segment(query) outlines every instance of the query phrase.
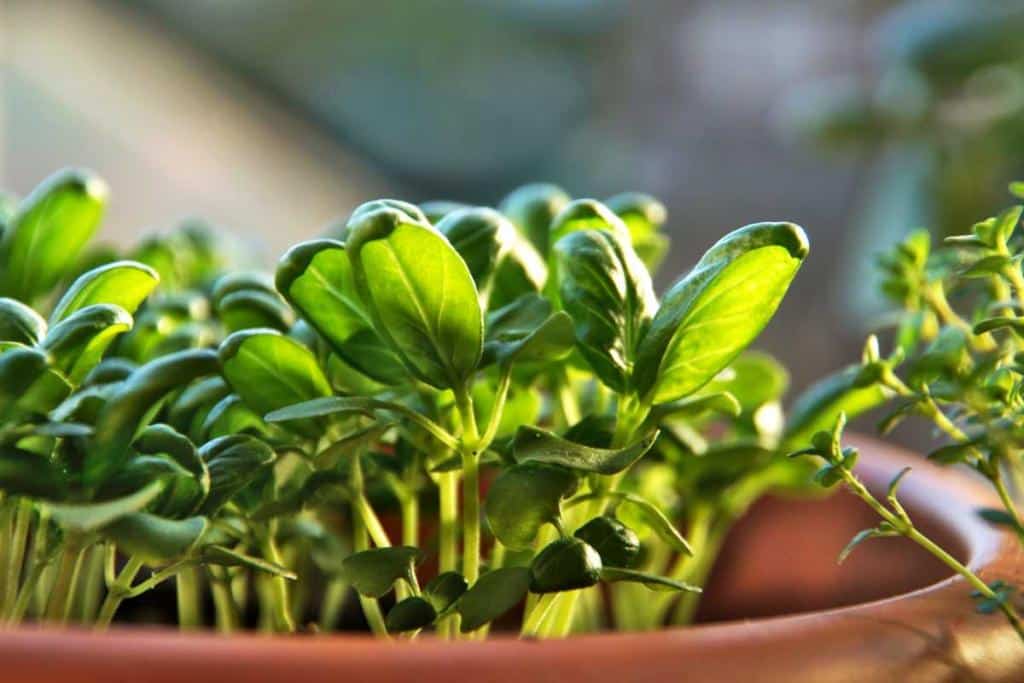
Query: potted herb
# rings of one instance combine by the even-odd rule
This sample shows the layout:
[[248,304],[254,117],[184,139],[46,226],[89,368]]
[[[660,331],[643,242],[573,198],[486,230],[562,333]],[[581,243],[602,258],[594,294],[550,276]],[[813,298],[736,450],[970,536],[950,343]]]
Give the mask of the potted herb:
[[[103,211],[104,185],[88,172],[62,172],[4,213],[0,246],[0,546],[0,615],[6,623],[72,624],[102,632],[140,601],[158,610],[172,590],[173,618],[182,629],[324,633],[344,627],[368,630],[379,640],[310,637],[275,641],[187,639],[129,631],[105,634],[21,630],[0,637],[5,660],[29,677],[43,675],[32,655],[56,642],[91,674],[123,678],[142,654],[166,665],[166,680],[240,673],[260,679],[300,670],[312,681],[345,673],[360,680],[391,680],[415,672],[489,672],[493,679],[534,678],[547,671],[621,677],[635,650],[650,652],[650,666],[626,678],[667,675],[694,665],[679,653],[680,642],[702,647],[720,637],[707,628],[636,635],[587,636],[610,644],[604,655],[579,638],[533,646],[530,641],[600,631],[646,631],[693,622],[701,591],[735,521],[768,492],[806,492],[812,471],[807,460],[786,458],[843,414],[854,414],[884,401],[891,391],[856,367],[809,391],[783,416],[787,372],[772,358],[746,349],[770,320],[808,253],[807,237],[793,223],[754,223],[726,235],[658,300],[650,276],[667,249],[664,206],[643,194],[574,201],[553,185],[529,185],[510,194],[497,210],[434,202],[421,207],[396,200],[369,201],[328,237],[298,244],[283,256],[274,276],[231,268],[214,232],[192,223],[128,252],[83,250]],[[837,449],[838,432],[813,451],[832,458],[824,483],[848,475],[853,456]],[[743,660],[707,664],[707,677],[725,680],[730,666],[754,667]],[[1001,533],[974,528],[960,535],[1001,548]],[[940,483],[962,506],[976,503],[980,494]],[[385,640],[409,640],[408,654],[395,659]],[[792,671],[793,661],[778,662],[778,681]],[[747,638],[742,629],[723,633],[726,642]],[[794,617],[782,640],[801,628]],[[866,368],[884,363],[871,351]]]

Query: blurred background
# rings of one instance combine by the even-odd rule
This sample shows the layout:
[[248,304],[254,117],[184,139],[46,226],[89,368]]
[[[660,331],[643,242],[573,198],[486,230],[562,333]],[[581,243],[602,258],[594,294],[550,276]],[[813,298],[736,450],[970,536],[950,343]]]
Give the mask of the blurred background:
[[270,265],[290,243],[310,237],[366,199],[390,195],[414,201],[445,198],[492,205],[516,185],[533,180],[555,181],[575,196],[603,197],[626,189],[650,192],[667,203],[673,249],[658,278],[662,289],[688,268],[713,241],[730,229],[758,220],[789,219],[806,226],[813,254],[760,344],[791,366],[795,388],[855,358],[863,335],[881,311],[873,293],[872,256],[915,227],[958,232],[1009,202],[1005,184],[1024,172],[1024,3],[1019,0],[815,0],[208,0],[0,0],[0,185],[21,195],[61,165],[90,166],[106,178],[114,191],[103,234],[107,240],[130,240],[198,214],[256,244]]

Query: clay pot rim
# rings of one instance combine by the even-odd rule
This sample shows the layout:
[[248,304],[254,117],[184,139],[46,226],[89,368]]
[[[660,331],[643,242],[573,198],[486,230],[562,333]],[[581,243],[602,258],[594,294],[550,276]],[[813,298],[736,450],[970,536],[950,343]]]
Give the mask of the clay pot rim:
[[[428,638],[409,643],[383,642],[362,634],[297,637],[242,634],[225,637],[210,633],[184,634],[164,628],[116,628],[107,633],[30,626],[0,634],[0,663],[38,666],[27,680],[56,665],[52,661],[39,670],[39,658],[59,651],[72,662],[115,675],[160,663],[176,671],[176,679],[218,680],[212,675],[264,674],[278,666],[316,682],[343,672],[360,680],[399,680],[427,670],[432,681],[444,676],[479,676],[481,680],[549,679],[556,668],[560,673],[556,680],[586,680],[589,675],[601,680],[631,680],[639,675],[629,660],[646,663],[664,676],[686,674],[697,661],[704,680],[729,680],[749,672],[753,652],[777,680],[805,680],[807,668],[820,673],[839,663],[861,662],[869,644],[885,648],[884,670],[900,671],[934,648],[931,638],[939,638],[954,623],[958,639],[998,646],[1010,654],[1014,668],[1024,661],[1024,650],[1001,618],[976,614],[968,597],[969,588],[961,578],[953,576],[913,591],[852,606],[761,619],[734,621],[644,633],[597,633],[550,641],[521,641],[513,635],[492,637],[486,643],[446,642]],[[987,580],[1024,578],[1024,558],[1014,536],[979,519],[974,510],[999,503],[985,485],[962,473],[939,467],[914,454],[863,436],[852,439],[864,454],[857,470],[873,490],[880,490],[905,465],[914,468],[901,487],[901,498],[911,514],[937,519],[962,546],[961,558]],[[501,670],[508,678],[492,675]],[[566,677],[568,666],[576,675]]]

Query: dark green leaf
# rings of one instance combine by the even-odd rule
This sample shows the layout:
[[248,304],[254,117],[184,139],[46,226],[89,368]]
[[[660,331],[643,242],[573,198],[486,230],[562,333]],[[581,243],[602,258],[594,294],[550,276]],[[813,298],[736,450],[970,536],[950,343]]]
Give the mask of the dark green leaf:
[[54,521],[67,529],[82,533],[86,533],[98,530],[127,515],[142,511],[160,495],[165,485],[163,481],[157,479],[135,493],[108,501],[93,503],[47,503],[46,507]]
[[423,597],[429,601],[438,614],[443,613],[460,599],[469,587],[465,578],[457,572],[448,571],[437,575],[426,584],[423,589]]
[[626,470],[652,447],[658,436],[657,431],[630,445],[620,449],[603,449],[591,447],[569,441],[552,433],[529,426],[522,426],[517,432],[513,447],[516,460],[521,463],[533,462],[554,464],[580,471],[608,475],[614,474]]
[[474,631],[506,613],[522,601],[526,596],[530,587],[531,575],[529,568],[523,567],[506,567],[486,573],[457,601],[456,608],[461,616],[461,624],[460,628],[463,633]]
[[602,564],[601,558],[597,551],[582,540],[575,538],[562,538],[551,543],[541,550],[530,565],[530,591],[534,593],[546,593],[567,591],[590,587],[596,584],[601,578]]
[[297,575],[283,566],[255,557],[250,556],[220,545],[205,545],[201,551],[201,556],[204,563],[227,567],[243,567],[275,576],[279,576],[291,580],[297,579]]
[[102,529],[101,533],[116,544],[118,548],[129,554],[149,562],[165,562],[179,558],[187,554],[195,545],[206,530],[207,522],[206,517],[192,517],[180,520],[173,520],[142,512],[136,512],[119,518]]
[[411,596],[396,603],[387,614],[385,624],[388,632],[395,633],[418,630],[432,624],[437,616],[437,612],[430,602],[420,596]]
[[131,315],[118,306],[106,304],[96,304],[76,310],[51,328],[39,346],[53,357],[55,367],[65,373],[74,384],[79,384],[101,360],[108,347],[118,336],[131,329],[133,322]]
[[636,533],[614,517],[604,516],[599,516],[587,522],[575,532],[574,536],[582,540],[595,549],[601,557],[602,564],[607,567],[631,567],[637,561],[640,551],[640,542]]
[[347,557],[342,564],[342,576],[351,583],[354,589],[362,595],[373,598],[380,598],[389,593],[397,580],[405,580],[411,585],[415,585],[414,568],[422,559],[422,553],[417,547],[405,546],[376,548],[355,553]]
[[201,508],[203,514],[212,515],[250,483],[275,461],[276,455],[272,449],[260,440],[244,434],[238,434],[215,439],[207,443],[199,450],[199,454],[206,464],[210,475],[210,491]]
[[60,500],[65,494],[68,487],[68,478],[65,472],[49,458],[38,453],[7,446],[0,446],[0,489],[11,496],[18,495],[55,499]]
[[653,591],[675,591],[695,593],[702,593],[702,588],[687,583],[669,578],[618,567],[604,567],[601,572],[601,580],[608,582],[629,582],[638,583]]
[[550,184],[538,183],[523,186],[510,193],[500,204],[500,210],[536,248],[542,256],[546,257],[553,242],[550,238],[551,221],[572,199],[560,188]]
[[47,323],[34,309],[14,299],[6,298],[0,298],[0,342],[14,342],[31,346],[36,344],[45,336],[47,329]]
[[555,522],[559,516],[560,501],[574,491],[577,484],[576,477],[569,471],[559,467],[537,464],[520,464],[504,469],[489,488],[484,508],[489,527],[500,542],[511,549],[522,549],[530,546],[543,525]]
[[845,413],[850,419],[881,404],[887,399],[886,391],[877,384],[862,386],[859,382],[861,366],[852,365],[814,384],[797,399],[790,412],[785,433],[785,443],[792,447],[799,447],[805,444],[815,432],[831,427],[839,413]]

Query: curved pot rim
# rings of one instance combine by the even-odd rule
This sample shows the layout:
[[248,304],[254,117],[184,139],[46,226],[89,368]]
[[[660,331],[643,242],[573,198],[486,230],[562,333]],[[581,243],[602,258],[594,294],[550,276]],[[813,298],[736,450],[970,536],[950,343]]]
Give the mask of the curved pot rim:
[[[356,682],[468,679],[476,681],[661,681],[690,676],[702,681],[750,680],[753,671],[757,681],[896,680],[913,671],[916,680],[942,680],[965,673],[981,680],[1012,680],[1024,664],[1024,647],[1000,616],[975,613],[966,582],[955,576],[907,593],[855,605],[807,613],[641,633],[598,633],[551,641],[522,641],[512,636],[491,638],[485,643],[445,643],[430,638],[408,643],[382,642],[360,634],[307,637],[189,634],[157,628],[116,628],[107,633],[27,627],[0,634],[0,666],[6,681],[144,680],[151,681],[211,681],[244,677],[246,683],[294,677],[308,683],[346,679]],[[914,468],[900,488],[907,509],[937,518],[964,547],[966,563],[988,581],[1000,578],[1018,584],[1024,580],[1024,553],[1013,534],[988,525],[974,513],[977,508],[998,504],[985,485],[959,472],[939,467],[913,454],[865,436],[852,439],[864,454],[857,471],[876,491],[906,465]]]

